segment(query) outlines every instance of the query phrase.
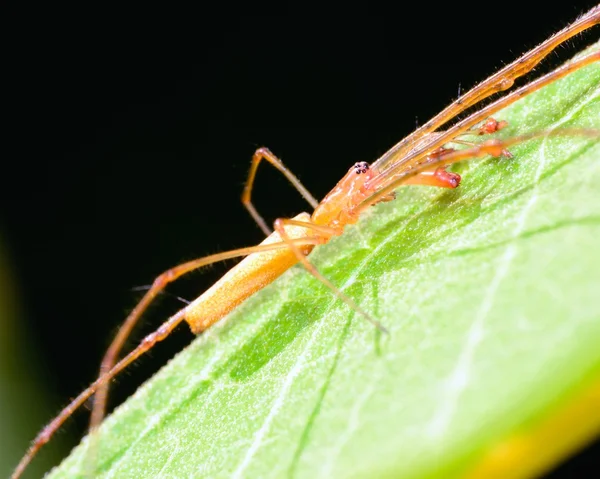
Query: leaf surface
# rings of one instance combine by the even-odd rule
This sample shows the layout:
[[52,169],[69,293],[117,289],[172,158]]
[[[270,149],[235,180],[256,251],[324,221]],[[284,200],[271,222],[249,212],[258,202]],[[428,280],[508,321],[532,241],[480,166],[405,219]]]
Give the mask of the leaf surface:
[[[97,471],[100,478],[203,477],[386,478],[525,477],[558,460],[571,446],[600,428],[598,414],[584,404],[591,391],[600,387],[600,141],[579,135],[536,139],[510,149],[516,158],[477,160],[454,168],[464,176],[460,189],[448,191],[423,187],[400,187],[396,201],[375,206],[340,237],[316,249],[309,257],[318,269],[391,331],[383,336],[300,267],[296,266],[186,348],[112,415],[100,429]],[[593,64],[516,103],[496,117],[510,121],[502,136],[567,127],[600,128],[600,66]],[[84,477],[86,440],[50,475],[51,479]]]

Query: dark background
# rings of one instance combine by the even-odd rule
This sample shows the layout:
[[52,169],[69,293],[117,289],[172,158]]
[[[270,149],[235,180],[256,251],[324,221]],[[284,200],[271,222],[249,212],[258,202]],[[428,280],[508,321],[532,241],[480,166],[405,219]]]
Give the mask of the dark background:
[[[45,21],[43,13],[30,25],[28,16],[10,39],[4,71],[12,86],[4,92],[11,106],[3,159],[0,217],[0,236],[8,258],[21,314],[18,349],[35,358],[52,413],[93,380],[102,354],[119,324],[140,295],[131,288],[150,284],[156,275],[172,265],[195,257],[259,242],[263,236],[238,201],[253,151],[264,144],[281,157],[318,199],[323,196],[355,161],[371,161],[451,101],[459,91],[474,85],[587,10],[594,2],[539,4],[526,11],[520,6],[456,3],[441,9],[422,2],[399,14],[345,18],[312,16],[221,18],[194,14],[193,27],[110,12],[120,24],[97,22],[93,11],[84,13],[75,21]],[[276,216],[290,216],[309,207],[268,165],[259,171],[255,201],[270,223]],[[110,402],[114,406],[126,398],[146,378],[193,338],[183,329],[121,377]],[[209,270],[168,289],[174,293],[193,300],[231,264]],[[182,304],[166,295],[135,334],[132,345]],[[576,472],[596,463],[597,444],[547,477],[584,477]],[[547,71],[599,36],[596,28],[552,55],[539,71]],[[63,441],[69,448],[85,430],[88,415],[82,414],[65,431]],[[35,423],[25,437],[32,437],[42,424]]]

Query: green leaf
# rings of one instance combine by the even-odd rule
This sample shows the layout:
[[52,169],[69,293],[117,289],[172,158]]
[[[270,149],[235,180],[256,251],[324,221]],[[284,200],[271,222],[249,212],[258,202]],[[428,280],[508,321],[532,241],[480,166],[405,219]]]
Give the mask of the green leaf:
[[[571,448],[600,429],[600,414],[589,398],[600,389],[600,140],[577,135],[536,139],[512,148],[515,158],[472,161],[456,168],[464,176],[462,187],[452,191],[421,187],[401,187],[396,201],[375,206],[340,237],[316,249],[309,257],[317,268],[391,331],[383,336],[300,267],[293,268],[191,344],[112,415],[100,428],[96,466],[99,478],[193,477],[328,478],[335,477],[376,478],[525,477],[559,460]],[[593,64],[518,102],[496,117],[511,122],[501,136],[568,127],[600,128],[600,66]],[[87,439],[49,476],[54,479],[84,477]]]

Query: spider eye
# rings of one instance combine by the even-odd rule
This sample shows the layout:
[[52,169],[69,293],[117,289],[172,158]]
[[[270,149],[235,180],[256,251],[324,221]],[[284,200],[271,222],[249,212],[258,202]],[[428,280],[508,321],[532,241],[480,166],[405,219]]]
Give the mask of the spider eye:
[[353,166],[355,170],[356,174],[364,174],[368,171],[370,167],[368,163],[366,162],[361,162],[357,163]]

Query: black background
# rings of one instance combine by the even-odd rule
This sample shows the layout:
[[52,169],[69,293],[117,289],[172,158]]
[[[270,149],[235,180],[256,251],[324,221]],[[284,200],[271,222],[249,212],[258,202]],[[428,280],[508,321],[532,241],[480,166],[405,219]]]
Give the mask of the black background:
[[[194,257],[260,242],[262,234],[238,201],[253,150],[264,145],[280,156],[318,198],[322,197],[353,162],[373,160],[401,138],[456,97],[460,85],[467,89],[542,40],[591,7],[593,2],[534,5],[526,12],[522,5],[454,4],[441,9],[422,2],[399,14],[345,18],[294,14],[284,17],[213,17],[207,13],[149,20],[141,15],[107,11],[110,21],[100,22],[94,12],[66,12],[60,23],[40,15],[32,25],[27,18],[10,39],[5,74],[12,86],[4,92],[12,106],[4,144],[0,226],[23,312],[24,346],[33,349],[57,409],[94,378],[102,353],[121,321],[140,295],[131,288],[148,284],[164,269]],[[268,221],[308,209],[308,205],[267,165],[259,173],[255,202]],[[122,376],[110,402],[115,406],[133,392],[141,382],[192,339],[184,329]],[[168,290],[190,300],[210,285],[229,264],[194,276]],[[599,37],[597,28],[553,54],[539,71],[548,70]],[[163,297],[131,344],[181,306],[175,298]],[[596,463],[597,445],[547,477],[584,477],[576,472]],[[76,441],[88,418],[83,414],[69,430]]]

